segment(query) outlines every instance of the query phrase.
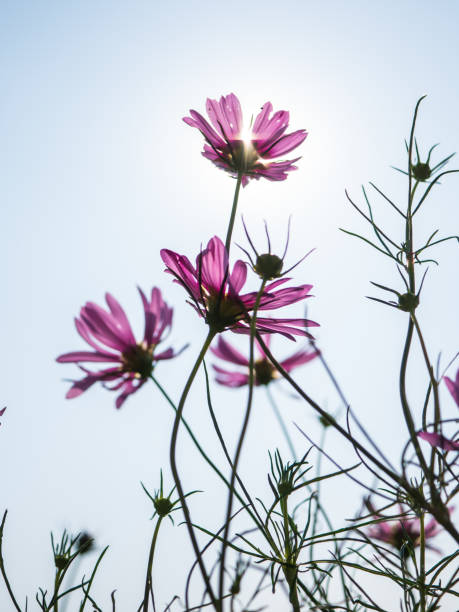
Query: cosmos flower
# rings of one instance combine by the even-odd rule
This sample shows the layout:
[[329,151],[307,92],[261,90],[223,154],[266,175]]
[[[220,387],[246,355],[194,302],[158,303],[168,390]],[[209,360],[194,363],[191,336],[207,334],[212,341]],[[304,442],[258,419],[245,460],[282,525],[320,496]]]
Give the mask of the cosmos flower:
[[[369,537],[386,543],[392,546],[402,553],[406,557],[409,553],[406,545],[416,547],[420,545],[420,522],[419,518],[402,518],[382,522],[375,524],[368,529],[367,534]],[[424,528],[426,547],[435,550],[428,541],[440,532],[440,527],[435,519],[431,517],[431,520],[426,523]],[[404,513],[402,506],[399,512]]]
[[459,450],[459,443],[449,439],[445,438],[442,434],[434,433],[430,433],[425,431],[421,431],[416,435],[422,439],[428,442],[431,446],[439,448],[446,451]]
[[[166,249],[161,250],[161,256],[167,267],[166,271],[175,277],[175,281],[184,287],[191,299],[190,303],[215,333],[230,329],[235,333],[250,334],[250,313],[255,307],[257,292],[243,294],[239,293],[246,282],[247,266],[242,260],[237,260],[230,274],[229,270],[228,253],[221,240],[215,236],[209,242],[206,249],[197,256],[195,268],[187,257]],[[282,284],[291,279],[284,277],[266,285],[265,290],[259,302],[259,311],[272,310],[298,302],[310,296],[311,285],[306,285],[277,289]],[[293,335],[310,336],[303,328],[310,326],[318,326],[318,324],[307,319],[277,318],[265,318],[257,316],[256,325],[258,332],[264,334],[279,333],[293,340]]]
[[456,373],[456,377],[454,381],[448,377],[445,376],[444,379],[446,385],[457,405],[459,408],[459,368]]
[[[80,365],[80,369],[87,374],[84,378],[75,382],[65,396],[70,399],[78,396],[98,381],[111,390],[120,391],[115,403],[117,409],[122,406],[127,397],[142,387],[151,374],[156,362],[174,357],[178,355],[172,348],[159,352],[155,352],[157,346],[162,340],[163,335],[169,331],[172,323],[173,309],[166,304],[158,288],[153,288],[149,300],[139,287],[140,296],[142,300],[145,318],[145,326],[143,339],[137,343],[125,312],[115,298],[107,292],[105,296],[109,311],[89,301],[80,311],[80,317],[75,319],[76,328],[81,337],[95,350],[91,351],[79,351],[63,354],[56,359],[60,363],[106,362],[111,366],[94,372]],[[106,383],[114,383],[110,388]]]
[[[214,364],[213,368],[217,372],[216,381],[221,384],[230,387],[240,387],[249,384],[249,360],[229,343],[220,335],[216,345],[210,349],[214,355],[227,362],[242,366],[242,371],[228,371]],[[261,347],[257,342],[259,357],[254,362],[254,383],[256,386],[267,385],[279,376],[278,372],[269,360]],[[289,357],[279,362],[282,367],[288,372],[299,366],[307,363],[317,357],[319,353],[315,350],[307,350],[303,349],[296,352]],[[266,343],[269,348],[270,340],[270,336],[267,336]]]
[[199,129],[206,141],[202,155],[235,177],[242,172],[242,183],[245,187],[250,179],[258,179],[262,177],[272,181],[285,180],[289,171],[298,169],[294,164],[299,158],[282,161],[270,161],[294,150],[306,139],[307,132],[303,129],[285,135],[289,120],[289,112],[281,110],[271,115],[273,108],[269,101],[264,104],[249,131],[244,131],[242,112],[238,98],[233,93],[221,97],[220,101],[207,99],[206,109],[211,125],[198,111],[190,110],[191,117],[184,117],[183,120],[192,127]]

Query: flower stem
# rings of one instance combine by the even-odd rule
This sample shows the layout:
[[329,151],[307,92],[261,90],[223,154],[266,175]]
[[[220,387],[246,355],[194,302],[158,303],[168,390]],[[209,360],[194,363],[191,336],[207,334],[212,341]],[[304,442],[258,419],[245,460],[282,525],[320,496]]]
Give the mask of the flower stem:
[[424,512],[421,512],[419,517],[420,523],[420,562],[419,583],[420,599],[421,597],[420,606],[420,612],[426,612],[425,574],[425,529]]
[[149,556],[148,563],[146,579],[144,596],[143,607],[143,612],[148,612],[148,607],[149,605],[150,593],[153,601],[152,576],[152,569],[154,553],[158,534],[161,523],[163,517],[159,516],[155,527],[152,539]]
[[235,219],[240,189],[243,175],[242,172],[238,172],[237,181],[233,201],[230,219],[227,231],[226,241],[225,242],[225,246],[229,256],[232,235]]
[[226,514],[224,534],[222,540],[222,545],[220,562],[219,583],[219,599],[222,600],[224,587],[225,565],[225,558],[232,511],[232,506],[235,492],[234,488],[238,465],[246,433],[251,412],[253,395],[254,379],[254,346],[256,330],[256,318],[261,298],[267,281],[263,280],[256,297],[252,316],[250,320],[250,347],[249,370],[249,389],[246,412],[238,442],[232,467]]
[[268,398],[277,420],[280,426],[285,439],[287,442],[290,451],[294,460],[296,461],[297,457],[295,449],[291,438],[288,432],[287,428],[281,415],[278,407],[275,401],[271,391],[268,384],[266,390]]
[[216,612],[221,612],[222,608],[220,603],[216,600],[199,548],[199,546],[194,531],[189,510],[186,501],[177,468],[176,459],[176,450],[178,430],[182,417],[185,404],[188,394],[198,370],[214,337],[215,332],[210,330],[186,383],[179,402],[177,409],[171,437],[170,450],[170,459],[171,469],[182,509],[184,514],[185,520],[189,535],[196,557],[205,585],[213,606]]
[[[257,333],[257,339],[261,347],[268,358],[280,373],[306,402],[323,417],[363,455],[367,457],[379,470],[387,475],[412,497],[419,506],[423,508],[435,518],[455,540],[459,544],[459,532],[445,513],[444,508],[428,502],[418,489],[410,484],[405,477],[399,475],[381,462],[351,434],[345,429],[328,413],[324,410],[310,397],[305,392],[286,371],[274,357],[259,333]],[[412,336],[413,325],[410,319]],[[415,441],[417,444],[417,436]]]
[[8,510],[5,510],[0,526],[0,571],[2,575],[6,587],[11,600],[14,606],[18,612],[21,612],[21,609],[18,604],[16,600],[11,587],[5,570],[3,557],[2,550],[2,546],[4,527],[6,519],[7,514]]
[[289,600],[292,606],[293,612],[300,612],[300,607],[297,589],[297,576],[298,570],[295,564],[293,563],[289,529],[288,504],[288,494],[280,500],[281,511],[283,519],[284,539],[284,549],[285,563],[283,566],[283,572],[289,587]]

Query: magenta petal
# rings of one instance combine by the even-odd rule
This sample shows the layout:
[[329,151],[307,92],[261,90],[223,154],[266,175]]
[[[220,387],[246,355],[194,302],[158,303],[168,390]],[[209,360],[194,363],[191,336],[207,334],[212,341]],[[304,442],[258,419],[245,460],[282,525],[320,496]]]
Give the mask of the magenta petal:
[[307,132],[304,130],[299,130],[295,132],[284,136],[283,136],[277,140],[277,142],[272,146],[263,154],[264,158],[269,159],[281,156],[291,151],[300,145],[305,140],[307,136]]
[[117,324],[124,332],[123,336],[129,344],[135,344],[135,338],[131,328],[130,324],[124,311],[119,303],[112,295],[107,292],[105,298],[111,312]]
[[248,384],[249,378],[248,374],[245,374],[237,372],[231,372],[223,369],[213,364],[213,368],[217,373],[216,380],[219,384],[233,388],[241,387]]
[[447,451],[459,450],[459,443],[452,440],[446,439],[443,435],[436,433],[431,433],[424,431],[418,432],[418,436],[428,442],[431,446],[440,448]]
[[456,381],[454,381],[450,378],[445,376],[444,379],[446,385],[456,403],[456,404],[459,408],[459,368],[456,375]]
[[300,365],[306,364],[314,359],[319,355],[318,351],[314,351],[300,350],[292,355],[288,358],[280,362],[280,365],[288,372]]
[[239,365],[245,366],[249,366],[249,360],[224,339],[221,334],[218,338],[216,347],[211,347],[211,352],[218,357],[226,361]]
[[60,363],[75,363],[87,361],[92,362],[105,362],[109,361],[120,362],[120,356],[107,353],[103,352],[98,353],[86,351],[77,351],[64,354],[58,357],[56,361]]
[[116,398],[115,405],[117,409],[120,409],[126,400],[130,395],[134,393],[142,387],[145,381],[141,381],[136,385],[129,379],[124,386],[123,392]]
[[224,279],[228,274],[228,255],[225,246],[219,237],[215,236],[209,241],[207,248],[200,255],[197,267],[203,284],[207,286],[213,291],[218,293],[222,286]]
[[242,260],[237,260],[234,266],[232,274],[230,276],[229,284],[231,289],[233,293],[238,294],[244,285],[246,281],[247,275],[247,266]]
[[73,385],[69,390],[66,395],[66,399],[71,399],[77,397],[89,388],[96,382],[106,380],[110,377],[116,377],[120,375],[119,368],[112,368],[93,373],[89,373],[86,377],[78,381],[75,381]]

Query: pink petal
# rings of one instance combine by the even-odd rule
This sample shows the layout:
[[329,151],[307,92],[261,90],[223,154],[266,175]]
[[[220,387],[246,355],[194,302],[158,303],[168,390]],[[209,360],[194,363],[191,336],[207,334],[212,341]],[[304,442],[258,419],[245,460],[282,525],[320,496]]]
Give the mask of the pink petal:
[[459,443],[452,440],[446,439],[443,435],[436,433],[431,433],[422,431],[418,433],[418,436],[428,442],[431,446],[440,448],[447,451],[459,450]]
[[102,352],[99,353],[86,351],[75,351],[77,352],[72,352],[61,355],[56,359],[57,362],[62,363],[75,363],[88,361],[89,362],[105,362],[109,361],[120,362],[122,357],[119,355],[113,355],[108,353]]
[[448,377],[443,377],[446,385],[457,405],[458,407],[459,405],[459,369],[456,375],[456,380],[455,382],[451,379]]
[[107,292],[105,298],[111,312],[114,318],[124,332],[124,336],[126,340],[129,344],[135,344],[136,342],[133,332],[127,317],[123,309],[119,303],[111,294]]
[[263,154],[263,158],[270,159],[279,157],[291,151],[300,145],[307,137],[307,132],[304,130],[300,130],[281,137],[266,150]]
[[281,366],[288,372],[297,367],[301,365],[305,364],[309,362],[317,357],[319,353],[315,351],[300,350],[292,355],[288,358],[280,362]]
[[221,359],[239,365],[246,366],[250,365],[248,359],[243,355],[229,343],[220,335],[217,341],[217,346],[210,349],[212,353]]

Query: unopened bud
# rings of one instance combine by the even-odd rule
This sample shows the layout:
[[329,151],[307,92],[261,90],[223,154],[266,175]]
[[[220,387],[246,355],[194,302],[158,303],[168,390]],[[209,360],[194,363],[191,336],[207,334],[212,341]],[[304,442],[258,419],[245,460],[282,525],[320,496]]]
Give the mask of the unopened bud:
[[429,179],[431,175],[431,170],[429,164],[427,163],[418,162],[417,164],[411,166],[412,172],[413,177],[418,181],[423,182]]
[[264,280],[271,280],[280,276],[282,271],[283,263],[282,259],[275,255],[268,253],[262,254],[257,257],[256,265],[254,267],[255,272]]
[[164,517],[168,515],[172,509],[173,505],[171,501],[167,498],[162,497],[154,499],[154,506],[157,513],[160,517]]
[[399,295],[398,300],[399,308],[406,312],[411,312],[415,310],[419,304],[419,297],[415,294],[410,292],[404,293],[406,294]]

